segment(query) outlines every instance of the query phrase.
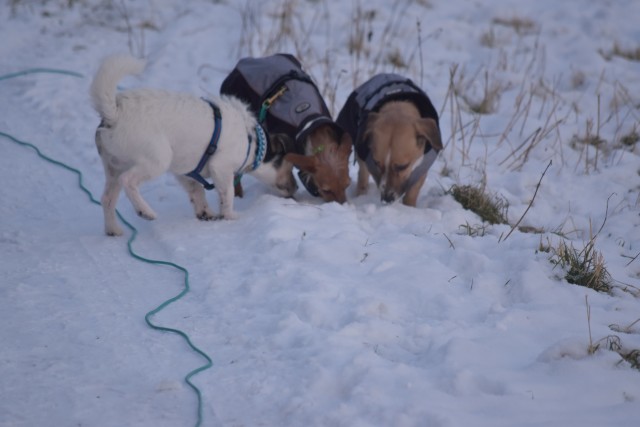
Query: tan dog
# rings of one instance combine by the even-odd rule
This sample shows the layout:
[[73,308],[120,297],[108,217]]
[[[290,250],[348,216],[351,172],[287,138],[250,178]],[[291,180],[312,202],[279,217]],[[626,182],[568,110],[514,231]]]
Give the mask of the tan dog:
[[367,193],[370,172],[373,175],[381,193],[382,202],[391,203],[401,196],[404,204],[415,207],[418,195],[425,181],[428,170],[419,168],[425,156],[425,147],[429,145],[439,151],[443,148],[437,122],[431,118],[422,118],[419,111],[412,102],[404,101],[392,101],[383,105],[377,113],[370,113],[366,125],[364,139],[369,144],[373,166],[370,171],[367,160],[358,158],[359,172],[358,170],[357,196]]
[[426,179],[427,173],[438,154],[443,148],[438,123],[438,116],[426,94],[406,78],[393,74],[380,74],[375,76],[352,93],[340,113],[337,122],[350,133],[354,141],[359,166],[357,188],[357,196],[366,193],[368,189],[369,176],[372,175],[381,193],[381,200],[386,203],[391,203],[400,198],[405,205],[415,207],[419,193]]

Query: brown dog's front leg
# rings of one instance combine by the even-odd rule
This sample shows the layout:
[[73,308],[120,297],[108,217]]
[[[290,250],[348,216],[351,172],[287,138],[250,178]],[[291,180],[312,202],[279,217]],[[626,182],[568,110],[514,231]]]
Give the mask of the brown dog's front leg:
[[403,198],[403,204],[412,207],[416,207],[418,195],[426,179],[426,174],[416,182],[412,187],[408,189]]
[[369,178],[370,174],[368,170],[365,162],[358,159],[358,164],[359,168],[358,173],[358,178],[357,182],[356,195],[359,196],[367,193],[368,189],[369,182]]
[[234,180],[234,191],[235,197],[243,198],[244,194],[243,188],[239,177]]

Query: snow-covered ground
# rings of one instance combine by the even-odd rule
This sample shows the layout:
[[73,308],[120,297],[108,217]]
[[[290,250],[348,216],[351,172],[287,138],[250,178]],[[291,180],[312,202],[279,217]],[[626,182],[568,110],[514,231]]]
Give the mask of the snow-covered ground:
[[[220,83],[241,56],[287,51],[297,54],[324,91],[335,114],[355,85],[378,71],[402,72],[423,86],[439,110],[445,149],[434,165],[415,208],[381,204],[372,182],[368,196],[355,197],[353,183],[348,205],[324,204],[300,189],[295,200],[281,199],[250,177],[244,179],[246,198],[236,200],[237,221],[201,222],[195,219],[185,194],[171,176],[144,185],[143,192],[160,217],[151,223],[137,217],[124,196],[118,210],[140,230],[133,248],[143,256],[179,263],[190,271],[191,292],[153,318],[158,324],[183,330],[213,361],[213,367],[192,378],[203,394],[203,426],[637,426],[640,415],[640,373],[618,354],[640,348],[640,229],[640,145],[628,137],[640,129],[640,61],[622,57],[640,48],[640,2],[634,0],[598,1],[439,0],[385,1],[282,0],[261,2],[142,0],[105,1],[19,0],[0,5],[0,76],[38,67],[75,71],[85,78],[39,72],[0,81],[0,131],[36,145],[45,154],[81,170],[87,187],[99,198],[105,177],[92,139],[98,119],[89,102],[87,87],[103,55],[127,51],[150,60],[142,77],[125,79],[122,88],[149,86],[201,95],[218,92]],[[183,275],[171,267],[145,264],[128,256],[126,239],[103,236],[102,211],[79,190],[75,176],[38,158],[33,151],[0,137],[0,427],[81,426],[174,426],[196,424],[198,399],[183,377],[206,362],[177,335],[152,330],[143,315],[183,290]],[[562,240],[580,250],[599,231],[594,242],[617,286],[610,295],[569,284],[541,247],[557,247]],[[479,217],[461,207],[447,191],[454,185],[480,185],[509,202],[509,223],[514,226],[529,206],[541,180],[534,202],[520,223],[542,233],[509,232],[511,225],[483,225]],[[486,114],[473,114],[468,107],[485,98]],[[588,136],[604,140],[597,148],[580,143]],[[619,352],[608,349],[612,340],[623,345]]]

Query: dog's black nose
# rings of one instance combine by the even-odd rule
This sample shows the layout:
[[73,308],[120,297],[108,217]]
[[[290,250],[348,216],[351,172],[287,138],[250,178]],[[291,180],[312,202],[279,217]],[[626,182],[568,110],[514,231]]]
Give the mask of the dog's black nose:
[[387,203],[389,204],[394,202],[396,198],[395,194],[391,193],[384,193],[381,195],[381,199],[383,203]]

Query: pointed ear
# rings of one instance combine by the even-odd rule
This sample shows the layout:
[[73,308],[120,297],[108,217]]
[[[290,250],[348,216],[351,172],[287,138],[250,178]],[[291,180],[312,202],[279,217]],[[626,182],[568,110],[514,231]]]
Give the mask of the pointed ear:
[[[431,147],[439,151],[443,149],[441,138],[441,134],[438,126],[435,120],[431,118],[423,118],[418,121],[416,126],[417,130],[418,136],[426,139],[430,143]],[[421,138],[418,138],[419,144]]]
[[290,137],[285,134],[280,133],[276,134],[270,135],[270,147],[272,151],[277,154],[284,154],[290,151],[293,146],[293,141]]
[[350,156],[352,149],[352,139],[349,133],[348,132],[344,132],[340,140],[339,150],[340,154],[341,154],[347,157]]
[[318,161],[316,156],[306,156],[299,154],[293,153],[289,153],[284,156],[285,160],[291,163],[299,169],[310,174],[315,174],[317,169],[317,163]]

